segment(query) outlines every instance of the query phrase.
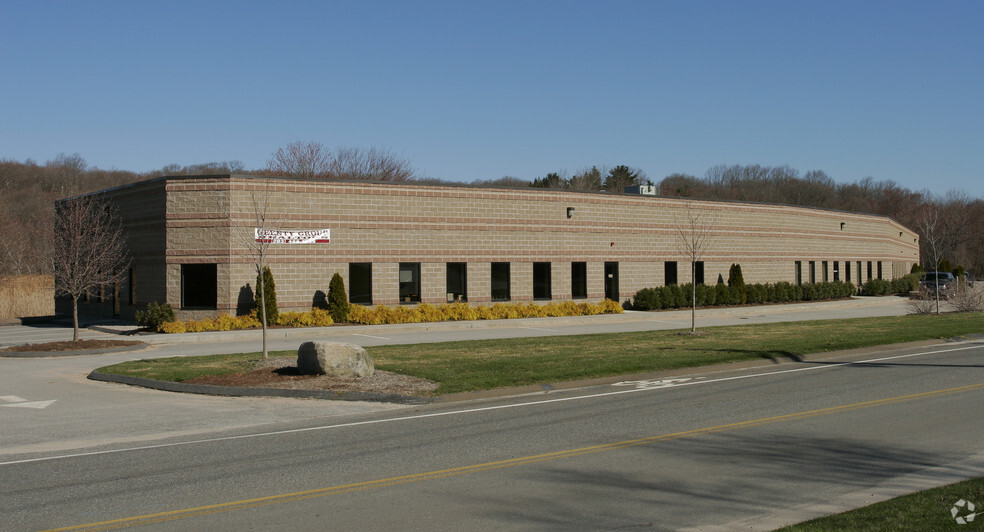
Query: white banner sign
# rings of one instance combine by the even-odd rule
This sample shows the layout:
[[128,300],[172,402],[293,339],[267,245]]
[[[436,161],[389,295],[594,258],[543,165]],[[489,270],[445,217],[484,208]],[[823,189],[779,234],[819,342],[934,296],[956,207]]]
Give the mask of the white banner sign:
[[289,244],[300,244],[329,243],[330,237],[330,229],[298,231],[292,231],[254,228],[255,240],[262,243]]

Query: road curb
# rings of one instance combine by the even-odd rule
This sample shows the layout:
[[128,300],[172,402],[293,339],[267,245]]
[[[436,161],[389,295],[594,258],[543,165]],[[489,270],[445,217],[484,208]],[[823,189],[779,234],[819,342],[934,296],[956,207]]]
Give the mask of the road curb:
[[176,382],[161,381],[136,377],[108,374],[93,370],[88,376],[89,380],[108,382],[137,386],[164,391],[208,395],[236,397],[274,397],[320,399],[330,400],[378,402],[401,404],[431,404],[431,399],[419,397],[365,392],[337,392],[322,390],[305,390],[251,387],[236,387],[204,385]]
[[109,354],[122,352],[142,350],[150,346],[149,344],[143,343],[138,345],[96,349],[65,351],[0,351],[0,357],[19,358],[46,358],[76,356],[94,355]]

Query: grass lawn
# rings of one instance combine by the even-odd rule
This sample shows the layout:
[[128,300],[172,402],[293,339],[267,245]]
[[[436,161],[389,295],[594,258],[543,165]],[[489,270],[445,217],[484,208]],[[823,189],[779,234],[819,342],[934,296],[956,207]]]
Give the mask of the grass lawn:
[[[984,530],[984,479],[978,478],[893,499],[840,514],[809,521],[781,529],[782,532],[829,531],[879,531],[892,532],[902,530],[922,531],[945,530]],[[960,525],[952,515],[952,510],[960,500],[966,502],[958,507],[957,517],[963,517],[966,522],[968,514],[980,512],[973,520]],[[975,506],[974,512],[968,511],[967,501]]]
[[[434,394],[441,394],[655,371],[755,359],[791,359],[807,354],[920,340],[947,338],[984,331],[984,313],[954,313],[939,316],[922,315],[704,328],[699,336],[684,335],[677,331],[640,332],[382,346],[367,348],[378,369],[422,377],[441,384]],[[101,372],[169,381],[182,381],[204,375],[225,374],[249,371],[260,357],[258,353],[134,361],[101,368]],[[296,351],[281,351],[270,356],[296,356]]]

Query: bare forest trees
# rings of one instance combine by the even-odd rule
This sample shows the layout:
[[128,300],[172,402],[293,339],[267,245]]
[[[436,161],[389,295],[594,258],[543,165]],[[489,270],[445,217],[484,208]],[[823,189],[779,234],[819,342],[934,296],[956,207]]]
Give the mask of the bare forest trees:
[[266,170],[271,174],[301,177],[313,179],[318,178],[387,181],[396,182],[413,180],[414,170],[408,160],[397,156],[388,150],[373,147],[366,149],[341,147],[330,149],[319,143],[298,141],[281,148],[274,152]]
[[95,196],[84,196],[60,202],[57,206],[54,227],[55,244],[52,259],[55,276],[55,289],[57,294],[69,296],[72,300],[74,333],[72,341],[79,341],[78,302],[83,297],[102,297],[107,288],[121,281],[129,264],[126,249],[125,237],[118,218],[109,204]]

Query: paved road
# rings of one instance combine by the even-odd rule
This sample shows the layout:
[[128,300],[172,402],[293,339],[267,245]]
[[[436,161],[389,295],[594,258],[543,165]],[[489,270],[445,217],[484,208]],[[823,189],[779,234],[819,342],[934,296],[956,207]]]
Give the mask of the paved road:
[[[826,360],[724,371],[467,404],[429,406],[316,421],[279,423],[264,431],[256,428],[150,441],[145,445],[107,446],[85,452],[28,454],[0,461],[0,509],[5,531],[100,523],[107,527],[143,525],[148,529],[273,529],[448,530],[653,528],[660,529],[765,529],[844,507],[854,507],[921,486],[969,474],[984,475],[984,428],[978,408],[984,403],[984,346],[978,343],[951,343]],[[941,514],[940,528],[952,524]]]
[[[984,441],[979,429],[980,388],[941,393],[936,391],[983,382],[979,348],[847,367],[814,362],[795,372],[741,379],[762,369],[731,370],[720,374],[684,376],[684,386],[656,389],[610,386],[464,404],[417,407],[309,400],[226,398],[173,394],[85,380],[89,370],[125,359],[256,350],[257,340],[247,336],[184,335],[186,343],[156,344],[142,351],[110,355],[0,360],[0,530],[15,530],[76,524],[231,502],[234,506],[210,509],[192,521],[164,522],[160,528],[270,528],[325,527],[325,515],[348,528],[581,528],[607,527],[646,521],[667,529],[749,519],[761,526],[779,510],[800,517],[824,499],[859,505],[852,496],[911,473],[970,459]],[[397,327],[339,327],[303,333],[365,345],[689,327],[689,312],[592,318]],[[904,301],[892,299],[706,311],[699,316],[699,325],[905,314]],[[0,326],[0,346],[24,343],[50,330]],[[302,337],[271,339],[272,349],[295,349]],[[855,409],[852,405],[915,393],[930,394]],[[789,418],[781,416],[830,408],[817,415]],[[296,492],[321,489],[305,503]],[[783,489],[766,482],[770,476],[782,481]],[[760,418],[769,423],[731,426]],[[644,438],[644,445],[619,444]]]
[[[0,434],[0,456],[97,447],[296,421],[312,420],[403,408],[388,404],[278,399],[223,398],[168,393],[86,380],[86,374],[99,367],[131,359],[259,351],[259,337],[256,331],[211,334],[161,335],[141,339],[158,342],[139,352],[55,358],[0,358],[0,421],[5,429]],[[295,350],[303,340],[324,339],[356,343],[362,345],[399,344],[458,340],[686,328],[690,327],[689,311],[652,313],[637,313],[570,319],[507,320],[459,323],[327,328],[311,330],[277,330],[270,342],[270,349]],[[697,317],[699,326],[905,314],[905,301],[898,298],[860,298],[842,302],[702,310]],[[34,327],[0,326],[0,347],[71,338],[71,328]],[[86,329],[85,337],[119,337]]]

